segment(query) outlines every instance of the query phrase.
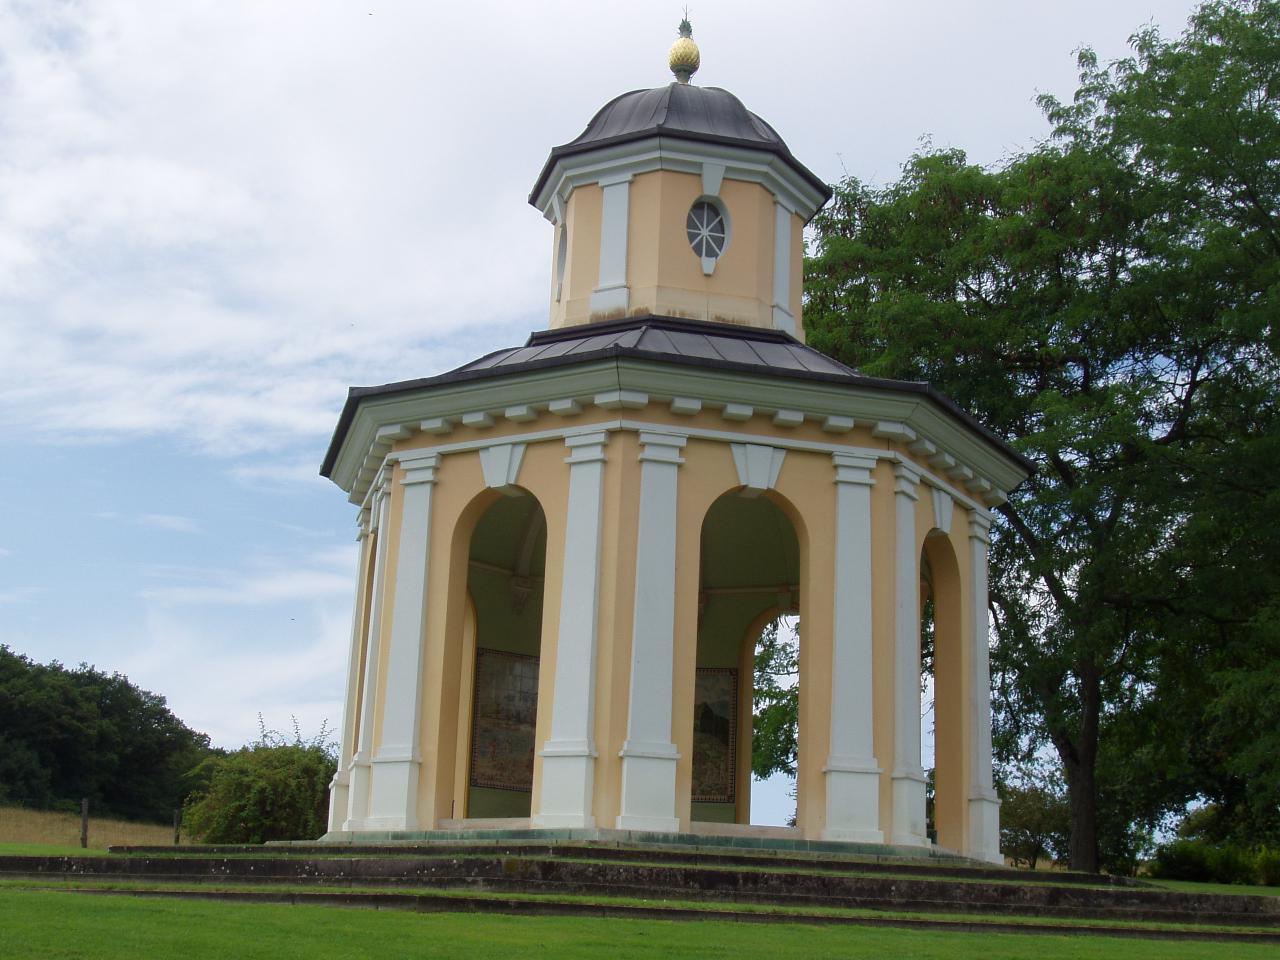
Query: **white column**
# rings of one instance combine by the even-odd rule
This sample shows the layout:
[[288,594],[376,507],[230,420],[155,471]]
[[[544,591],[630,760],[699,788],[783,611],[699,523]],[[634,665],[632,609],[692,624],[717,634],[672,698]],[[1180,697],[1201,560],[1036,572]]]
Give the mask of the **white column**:
[[366,830],[416,830],[417,789],[421,762],[420,743],[422,672],[432,492],[439,458],[437,454],[412,451],[396,455],[403,470],[401,517],[392,613],[387,656],[387,685],[383,706],[382,735],[378,752],[373,761],[370,807]]
[[968,806],[969,830],[967,856],[995,863],[1004,864],[1000,848],[999,819],[999,800],[993,786],[989,660],[988,588],[988,555],[990,520],[984,513],[975,510],[970,512],[969,532],[973,645],[968,706],[972,742],[969,746],[971,767]]
[[881,770],[874,755],[873,732],[871,506],[874,458],[835,452],[832,457],[836,475],[836,541],[830,752],[825,768],[827,811],[823,839],[881,843],[884,838],[879,826],[879,781]]
[[629,192],[630,174],[616,179],[599,181],[603,191],[602,204],[599,280],[590,297],[590,313],[610,312],[627,309],[629,303],[627,280],[627,249],[629,210]]
[[387,534],[390,505],[390,466],[384,466],[374,486],[370,516],[370,532],[376,536],[368,628],[365,637],[364,673],[357,740],[349,766],[348,808],[342,831],[363,831],[368,813],[374,710],[380,654],[380,641],[389,539]]
[[905,462],[895,464],[895,551],[894,764],[892,776],[892,843],[899,845],[927,845],[926,812],[926,779],[920,764],[921,736],[920,700],[920,591],[915,529],[915,514],[920,473]]
[[566,436],[569,470],[568,504],[550,736],[540,753],[543,760],[539,808],[531,817],[534,827],[591,828],[595,823],[592,811],[595,751],[594,738],[595,688],[602,508],[606,431]]
[[[628,712],[628,733],[622,751],[621,809],[616,828],[671,832],[678,829],[675,792],[678,752],[672,740],[672,722],[676,564],[677,474],[686,437],[642,431],[640,497]],[[696,576],[696,571],[685,571],[686,576]]]
[[350,774],[348,766],[354,751],[354,740],[359,699],[359,681],[363,634],[361,629],[363,609],[364,590],[367,580],[366,564],[371,564],[374,558],[366,556],[367,541],[369,534],[370,508],[362,508],[358,515],[356,588],[353,603],[352,623],[337,767],[330,785],[330,802],[328,822],[328,831],[333,832],[341,830],[349,808],[349,794]]
[[775,197],[774,264],[772,322],[774,327],[793,335],[797,332],[795,318],[790,309],[791,293],[792,247],[792,209]]

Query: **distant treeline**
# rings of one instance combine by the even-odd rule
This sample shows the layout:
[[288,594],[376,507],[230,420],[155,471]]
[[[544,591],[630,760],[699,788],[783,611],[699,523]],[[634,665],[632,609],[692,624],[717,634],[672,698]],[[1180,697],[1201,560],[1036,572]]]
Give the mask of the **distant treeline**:
[[208,736],[190,729],[168,709],[164,697],[136,687],[123,674],[107,674],[85,664],[71,669],[55,662],[43,666],[0,645],[0,804],[19,804],[43,808],[78,808],[81,798],[89,798],[93,811],[139,820],[166,821],[197,785],[190,775],[204,760],[223,751],[211,749]]

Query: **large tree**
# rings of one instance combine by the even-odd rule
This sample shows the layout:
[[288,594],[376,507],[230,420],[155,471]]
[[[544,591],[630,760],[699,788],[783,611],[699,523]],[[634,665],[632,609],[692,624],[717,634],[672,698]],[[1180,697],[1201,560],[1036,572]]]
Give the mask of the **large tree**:
[[1280,579],[1277,311],[1280,283],[1280,2],[1206,3],[1178,40],[1164,41],[1152,27],[1134,36],[1132,59],[1101,67],[1090,51],[1080,53],[1081,84],[1072,102],[1040,99],[1053,133],[1044,143],[994,168],[975,167],[960,150],[928,150],[909,159],[898,182],[881,188],[846,179],[816,224],[816,256],[806,263],[806,326],[811,343],[871,374],[932,382],[1035,460],[1038,470],[999,510],[992,546],[993,667],[1004,756],[1051,746],[1061,763],[1070,803],[1070,861],[1081,870],[1133,857],[1126,844],[1135,824],[1149,824],[1198,794],[1232,807],[1243,822],[1277,829]]
[[0,803],[20,803],[37,807],[76,806],[87,797],[95,811],[138,819],[167,820],[187,795],[187,773],[210,753],[208,736],[191,730],[169,710],[163,697],[137,687],[120,674],[107,674],[85,665],[72,669],[57,663],[37,664],[0,644]]

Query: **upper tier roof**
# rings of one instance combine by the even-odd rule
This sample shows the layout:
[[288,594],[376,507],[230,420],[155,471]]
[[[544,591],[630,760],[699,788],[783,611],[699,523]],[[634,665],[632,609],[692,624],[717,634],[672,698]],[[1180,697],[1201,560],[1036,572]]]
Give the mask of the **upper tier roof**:
[[499,350],[438,376],[375,386],[351,388],[320,472],[329,478],[356,410],[364,400],[433,389],[464,382],[502,378],[537,370],[624,358],[774,378],[813,381],[923,396],[1029,471],[1033,465],[928,383],[869,377],[805,345],[785,332],[714,322],[647,315],[606,322],[592,323],[531,333],[525,345]]
[[674,82],[662,87],[632,91],[616,97],[599,110],[581,134],[569,143],[553,148],[530,194],[531,204],[541,192],[557,160],[597,149],[658,136],[724,144],[729,146],[766,151],[780,157],[826,198],[831,196],[829,187],[796,159],[780,136],[769,124],[747,109],[737,97],[724,89]]

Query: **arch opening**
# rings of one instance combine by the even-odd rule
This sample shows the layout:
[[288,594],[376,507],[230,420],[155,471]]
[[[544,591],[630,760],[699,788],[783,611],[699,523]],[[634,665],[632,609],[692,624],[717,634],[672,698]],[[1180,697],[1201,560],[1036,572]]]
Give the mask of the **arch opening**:
[[498,498],[480,515],[472,532],[467,557],[467,588],[470,599],[466,629],[471,648],[468,707],[463,716],[467,732],[465,817],[473,819],[530,817],[531,806],[541,650],[546,542],[546,520],[540,504],[531,494],[517,489],[511,495]]
[[935,529],[925,540],[920,561],[921,643],[921,765],[927,773],[927,828],[930,839],[939,846],[956,851],[964,850],[965,797],[965,741],[962,704],[963,663],[960,632],[962,616],[958,562],[948,536]]
[[[799,643],[800,546],[795,526],[785,512],[769,498],[735,491],[720,496],[709,509],[702,524],[691,790],[691,820],[700,824],[794,825],[795,808],[793,784],[798,761]],[[753,774],[753,752],[763,767],[777,774],[763,792]],[[758,802],[767,799],[762,810],[752,803],[754,793]]]

